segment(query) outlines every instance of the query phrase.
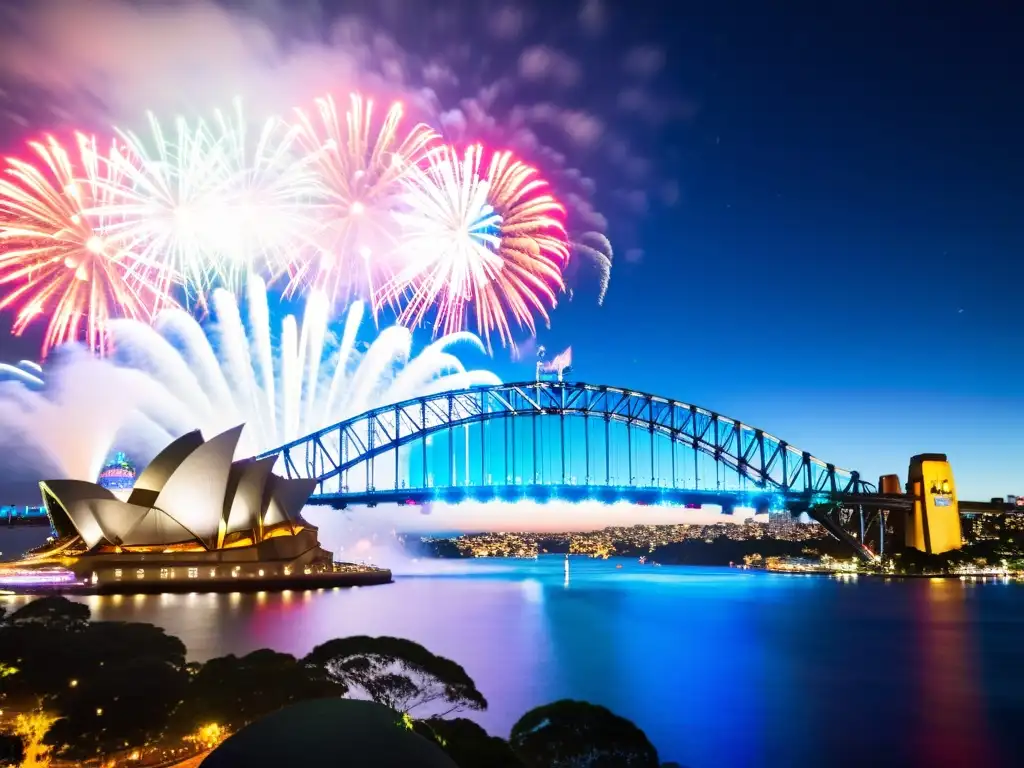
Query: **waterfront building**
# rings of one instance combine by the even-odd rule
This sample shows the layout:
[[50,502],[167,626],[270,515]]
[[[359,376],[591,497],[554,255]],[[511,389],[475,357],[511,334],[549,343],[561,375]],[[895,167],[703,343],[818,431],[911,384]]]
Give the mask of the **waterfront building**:
[[47,583],[80,585],[107,592],[185,589],[192,590],[289,588],[305,581],[318,584],[342,582],[371,583],[391,580],[389,571],[334,563],[332,555],[318,544],[317,529],[302,518],[300,512],[316,481],[283,478],[271,473],[275,458],[232,460],[242,430],[241,425],[205,442],[198,430],[171,442],[138,476],[125,501],[101,484],[74,480],[49,480],[40,484],[44,504],[55,534],[54,540],[17,563],[0,570],[0,584],[32,583],[33,579]]

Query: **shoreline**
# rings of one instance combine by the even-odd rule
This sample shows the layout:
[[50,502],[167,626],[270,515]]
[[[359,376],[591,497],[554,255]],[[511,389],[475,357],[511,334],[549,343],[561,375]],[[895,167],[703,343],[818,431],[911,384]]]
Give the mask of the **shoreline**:
[[[660,561],[656,563],[648,562],[641,567],[679,567],[727,569],[741,571],[753,571],[778,575],[809,576],[850,577],[880,579],[952,579],[964,581],[976,580],[1011,581],[1024,581],[1024,573],[997,573],[975,574],[945,573],[889,573],[866,571],[839,571],[823,569],[793,570],[775,569],[731,563],[710,564],[706,563],[668,563]],[[511,564],[547,558],[577,560],[591,560],[604,562],[619,561],[627,561],[640,565],[632,555],[612,555],[608,557],[595,557],[583,554],[543,553],[536,557],[500,556],[476,557],[429,557],[421,559],[443,562],[503,561]]]
[[182,581],[152,582],[139,585],[130,582],[110,582],[96,586],[86,583],[60,583],[48,585],[34,584],[20,588],[16,585],[5,586],[1,594],[35,596],[59,595],[80,596],[103,595],[196,594],[252,593],[297,591],[302,592],[328,588],[352,588],[390,584],[394,582],[391,569],[380,568],[371,570],[302,575],[297,577],[277,578],[256,581],[251,579],[235,580],[204,581],[201,585],[194,582]]

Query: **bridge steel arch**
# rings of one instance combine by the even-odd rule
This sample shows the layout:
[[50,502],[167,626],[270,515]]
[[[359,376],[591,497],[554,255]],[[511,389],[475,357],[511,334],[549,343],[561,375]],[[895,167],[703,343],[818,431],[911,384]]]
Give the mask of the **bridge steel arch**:
[[[623,388],[565,382],[528,382],[477,387],[433,394],[373,409],[261,455],[278,457],[277,469],[288,476],[317,479],[313,499],[341,506],[380,501],[429,500],[457,487],[455,450],[448,451],[448,479],[435,483],[427,468],[427,446],[432,438],[444,434],[452,447],[459,429],[466,430],[466,452],[462,488],[475,485],[478,491],[517,488],[521,497],[527,489],[552,488],[624,490],[626,497],[680,500],[697,498],[713,504],[722,487],[700,489],[696,468],[693,483],[678,483],[676,446],[686,447],[731,470],[751,494],[772,494],[810,507],[818,499],[854,499],[874,493],[874,487],[862,480],[857,472],[841,469],[793,446],[767,432],[698,406]],[[542,478],[538,470],[538,417],[556,420],[560,427],[561,476]],[[566,473],[566,423],[569,418],[582,418],[587,467],[582,477]],[[612,424],[624,426],[630,465],[625,483],[610,475],[610,428]],[[532,431],[532,466],[516,466],[516,426]],[[660,477],[655,460],[655,435],[672,444],[670,478]],[[633,434],[641,441],[646,433],[650,442],[650,466],[633,468]],[[403,463],[417,463],[410,450],[417,441],[422,447],[422,471],[417,479],[401,477]],[[479,479],[470,478],[469,427],[478,429]],[[489,457],[494,464],[495,445],[505,446],[503,480],[485,472]],[[603,456],[592,462],[591,435],[604,430]],[[395,470],[383,478],[376,464],[387,455]],[[504,435],[493,436],[486,426],[505,420]],[[508,462],[509,430],[512,437],[512,459]]]

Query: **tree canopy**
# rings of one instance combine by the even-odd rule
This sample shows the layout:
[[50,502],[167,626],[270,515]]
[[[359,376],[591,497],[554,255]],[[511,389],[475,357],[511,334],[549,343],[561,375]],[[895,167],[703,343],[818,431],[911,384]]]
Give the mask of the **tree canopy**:
[[[332,713],[346,712],[380,722],[382,743],[393,741],[393,728],[418,734],[407,746],[422,749],[438,765],[457,765],[461,768],[658,768],[657,752],[638,727],[600,706],[565,700],[532,710],[518,720],[508,742],[492,736],[471,720],[444,717],[460,710],[484,710],[488,703],[464,668],[412,641],[391,637],[356,636],[328,641],[301,658],[267,649],[187,664],[184,644],[157,626],[142,623],[91,621],[88,607],[61,597],[46,597],[27,604],[0,621],[0,700],[15,728],[13,738],[0,739],[0,762],[49,758],[81,761],[147,746],[181,746],[183,737],[210,748],[231,732],[257,733],[263,721],[294,726],[303,720],[293,710],[318,699],[321,704],[304,711],[317,714],[316,738],[362,743],[376,761],[382,748],[357,728],[324,727]],[[345,695],[373,700],[353,703],[357,708],[335,706]],[[408,764],[395,752],[395,766]],[[280,711],[293,713],[274,721]]]
[[658,768],[659,763],[657,752],[642,730],[630,721],[616,715],[604,707],[580,701],[562,700],[530,710],[513,726],[509,742],[516,754],[529,766],[540,768]]
[[80,759],[108,754],[126,748],[143,745],[155,739],[162,733],[173,710],[178,706],[189,682],[184,667],[172,665],[154,654],[136,657],[130,656],[121,663],[103,665],[97,673],[84,678],[55,704],[54,710],[61,716],[48,732],[45,741],[53,746],[61,758]]
[[21,626],[36,624],[67,631],[83,629],[87,626],[91,615],[89,608],[84,604],[75,602],[58,595],[50,595],[33,600],[15,611],[7,620],[10,625]]
[[505,740],[489,735],[479,724],[464,718],[432,718],[416,722],[414,729],[439,744],[460,768],[523,768],[523,764]]
[[141,744],[160,733],[171,711],[178,705],[187,682],[184,644],[158,627],[145,623],[91,622],[88,607],[55,595],[35,600],[11,614],[0,628],[0,655],[14,672],[0,676],[0,688],[6,706],[25,713],[39,707],[57,718],[45,738],[64,757],[78,759],[131,745]]
[[465,670],[454,661],[434,654],[414,641],[390,637],[356,636],[332,640],[314,648],[305,659],[306,664],[322,669],[329,679],[348,690],[357,690],[376,702],[405,713],[426,705],[433,705],[444,714],[468,709],[481,710],[486,708],[487,702]]
[[346,690],[344,686],[326,677],[320,669],[305,666],[292,655],[261,649],[240,657],[232,655],[211,659],[199,667],[192,677],[182,702],[173,719],[173,731],[184,735],[210,723],[216,723],[232,731],[295,702],[328,696],[343,696]]

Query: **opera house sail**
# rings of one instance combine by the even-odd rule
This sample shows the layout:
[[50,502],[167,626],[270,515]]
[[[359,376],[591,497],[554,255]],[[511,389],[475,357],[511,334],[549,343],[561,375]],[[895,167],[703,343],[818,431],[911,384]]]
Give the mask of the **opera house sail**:
[[302,581],[368,583],[390,580],[390,572],[333,563],[332,555],[318,544],[317,530],[302,518],[300,512],[315,485],[315,480],[282,478],[272,473],[274,458],[232,460],[243,428],[239,426],[205,441],[199,431],[187,433],[170,444],[139,474],[126,501],[99,484],[76,480],[51,480],[40,483],[43,500],[56,538],[15,565],[16,572],[42,575],[63,572],[67,582],[83,583],[101,591],[145,591],[149,589],[261,589],[290,586]]

